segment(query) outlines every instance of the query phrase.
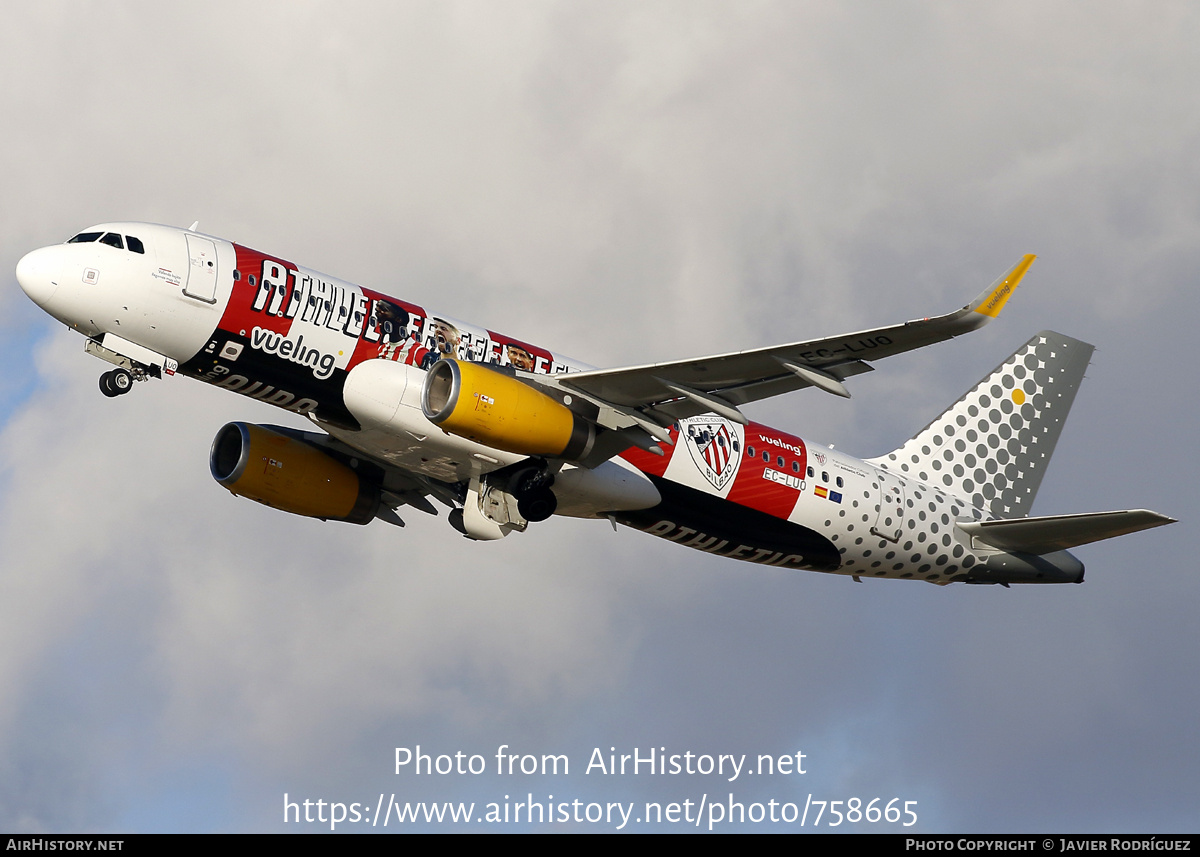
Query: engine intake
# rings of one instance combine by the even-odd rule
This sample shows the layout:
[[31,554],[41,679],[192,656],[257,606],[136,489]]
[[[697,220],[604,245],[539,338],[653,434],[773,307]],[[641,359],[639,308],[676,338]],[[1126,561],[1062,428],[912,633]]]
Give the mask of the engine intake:
[[445,359],[439,361],[428,371],[422,392],[422,410],[429,420],[447,432],[508,452],[574,460],[582,459],[591,448],[595,437],[594,426],[561,403],[532,385],[481,364]]
[[232,492],[280,510],[303,516],[365,524],[374,518],[380,503],[380,490],[373,481],[317,446],[266,427],[234,421],[223,427],[214,440],[210,455],[210,469],[215,480]]

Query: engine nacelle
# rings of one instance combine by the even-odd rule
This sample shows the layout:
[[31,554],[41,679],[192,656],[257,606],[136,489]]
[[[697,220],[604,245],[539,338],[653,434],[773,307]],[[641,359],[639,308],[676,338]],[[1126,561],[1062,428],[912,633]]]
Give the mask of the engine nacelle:
[[594,442],[595,430],[592,424],[555,399],[531,385],[481,364],[446,359],[436,362],[428,372],[422,392],[422,409],[427,419],[447,432],[499,449],[519,454],[578,460],[585,456]]
[[274,508],[303,516],[365,524],[374,518],[380,503],[379,487],[349,466],[316,446],[262,426],[237,422],[225,425],[214,439],[210,456],[210,467],[213,477],[234,494],[252,499]]

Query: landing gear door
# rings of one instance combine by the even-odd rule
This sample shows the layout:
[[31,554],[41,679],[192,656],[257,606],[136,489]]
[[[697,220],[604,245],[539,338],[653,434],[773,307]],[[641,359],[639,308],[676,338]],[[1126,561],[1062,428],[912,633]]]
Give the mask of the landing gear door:
[[185,295],[210,303],[215,303],[217,279],[217,252],[215,244],[211,240],[187,232],[185,236],[187,244],[189,260],[187,279],[184,289]]
[[870,532],[889,541],[896,542],[901,535],[905,513],[905,497],[904,484],[898,477],[876,468],[875,474],[879,487],[878,501],[879,505],[876,520]]

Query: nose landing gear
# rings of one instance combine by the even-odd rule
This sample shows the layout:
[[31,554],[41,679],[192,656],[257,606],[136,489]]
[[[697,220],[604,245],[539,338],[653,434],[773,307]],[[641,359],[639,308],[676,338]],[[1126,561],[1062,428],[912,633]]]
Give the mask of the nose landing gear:
[[124,368],[116,368],[101,375],[99,379],[99,386],[102,393],[107,397],[115,397],[128,393],[132,388],[134,379],[132,374]]
[[174,374],[178,367],[177,361],[107,332],[102,338],[90,338],[86,341],[84,351],[117,367],[99,376],[100,391],[107,397],[115,397],[129,393],[135,381],[144,381],[150,378],[162,378],[164,368],[168,374]]

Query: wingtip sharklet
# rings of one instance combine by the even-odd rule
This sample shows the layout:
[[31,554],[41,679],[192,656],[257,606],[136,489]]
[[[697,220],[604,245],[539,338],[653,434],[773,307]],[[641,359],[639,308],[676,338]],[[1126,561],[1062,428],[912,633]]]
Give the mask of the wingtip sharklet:
[[970,305],[969,310],[989,318],[994,318],[998,316],[1009,298],[1015,290],[1033,262],[1037,257],[1033,254],[1026,254],[1017,265],[1004,274]]

